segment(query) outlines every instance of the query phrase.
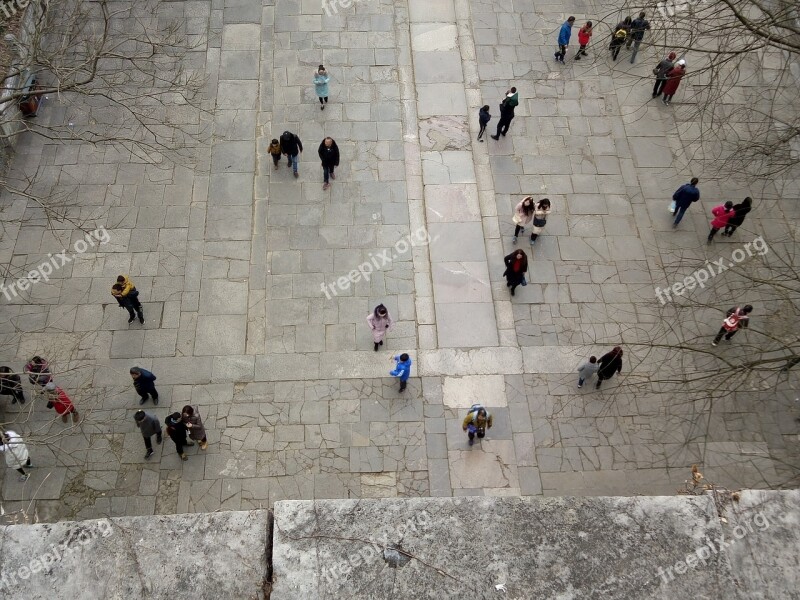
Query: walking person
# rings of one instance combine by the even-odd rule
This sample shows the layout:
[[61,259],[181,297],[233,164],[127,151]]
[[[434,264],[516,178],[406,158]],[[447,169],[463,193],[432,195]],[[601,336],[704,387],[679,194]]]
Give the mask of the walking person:
[[491,428],[493,423],[493,418],[486,408],[479,404],[473,404],[469,410],[465,418],[462,423],[462,430],[468,433],[469,443],[470,447],[474,444],[475,438],[484,439],[487,428]]
[[515,109],[519,102],[517,89],[513,87],[506,92],[500,106],[500,118],[498,122],[496,134],[492,138],[499,141],[500,134],[505,137],[512,121],[515,115]]
[[588,21],[585,25],[580,28],[578,32],[579,49],[575,56],[574,60],[580,60],[581,56],[588,56],[586,49],[593,33],[592,29],[593,25],[591,21]]
[[538,237],[543,230],[546,224],[546,219],[551,211],[551,204],[549,199],[545,198],[536,203],[533,216],[533,223],[532,232],[529,244],[534,245]]
[[390,375],[399,379],[400,383],[399,392],[403,392],[406,388],[408,380],[410,376],[412,361],[407,353],[404,353],[398,356],[394,356],[392,360],[394,360],[396,364],[395,369],[390,372]]
[[7,466],[14,469],[20,474],[19,481],[24,482],[29,478],[29,473],[25,472],[25,467],[29,468],[33,468],[27,447],[20,435],[15,432],[10,430],[0,431],[0,452],[4,453],[5,459]]
[[611,50],[612,60],[616,61],[621,48],[626,42],[631,30],[632,22],[631,17],[627,16],[622,22],[618,23],[614,30],[609,48]]
[[692,178],[690,183],[682,185],[673,195],[673,201],[675,208],[675,216],[672,228],[676,228],[691,204],[698,201],[700,197],[699,189],[696,187],[699,182],[699,178]]
[[525,226],[529,225],[533,220],[535,208],[535,204],[531,196],[527,196],[516,205],[514,214],[512,219],[515,224],[515,228],[514,235],[512,239],[512,244],[516,244],[520,233],[524,232]]
[[295,178],[299,177],[298,168],[299,155],[303,150],[302,142],[298,136],[288,131],[284,131],[279,140],[282,153],[287,156],[288,161],[287,166],[292,167]]
[[490,108],[489,105],[484,105],[479,111],[479,128],[480,128],[477,140],[481,142],[484,142],[483,136],[485,132],[488,123],[491,119],[491,115],[489,112]]
[[159,400],[159,396],[154,384],[157,378],[154,374],[147,370],[135,366],[130,368],[130,374],[133,380],[134,387],[138,395],[140,396],[139,405],[143,405],[148,399],[148,397],[152,397],[153,405],[158,405]]
[[577,369],[579,376],[577,388],[581,388],[586,380],[593,377],[600,367],[595,356],[590,356],[587,362],[586,362]]
[[117,301],[120,307],[124,308],[128,311],[129,315],[128,323],[133,322],[137,315],[141,324],[144,324],[143,307],[138,299],[139,293],[132,281],[126,275],[119,275],[114,285],[112,285],[111,294]]
[[662,101],[664,105],[669,106],[671,101],[679,86],[682,78],[685,74],[685,60],[681,59],[676,64],[667,74],[667,81],[663,89],[663,96]]
[[677,55],[674,51],[669,53],[667,57],[661,60],[653,70],[653,74],[657,77],[653,88],[652,97],[654,98],[662,94],[663,89],[667,82],[667,74],[672,70]]
[[206,431],[198,411],[189,405],[185,405],[182,410],[181,417],[188,430],[190,439],[197,441],[201,450],[206,450],[208,446]]
[[524,251],[519,249],[504,257],[504,261],[506,268],[503,275],[505,277],[512,296],[514,296],[516,287],[520,285],[527,285],[525,275],[528,270],[528,262],[527,257]]
[[145,459],[149,459],[153,454],[153,450],[151,438],[156,434],[156,444],[162,444],[162,430],[160,422],[155,416],[146,413],[142,410],[138,410],[134,415],[134,420],[142,435],[146,449]]
[[715,235],[720,229],[726,227],[730,217],[734,215],[733,202],[727,200],[724,205],[720,205],[713,208],[711,212],[714,217],[715,218],[710,221],[711,229],[707,239],[708,245],[712,242]]
[[564,64],[564,61],[571,36],[571,29],[575,21],[575,16],[570,16],[560,27],[558,39],[558,50],[554,55],[556,61]]
[[321,143],[318,149],[318,153],[322,163],[323,173],[324,177],[323,190],[327,190],[330,186],[329,179],[336,179],[334,171],[339,164],[340,159],[340,155],[338,147],[335,141],[330,137],[326,137]]
[[28,375],[30,383],[44,388],[52,379],[52,375],[49,368],[49,363],[44,359],[38,355],[33,357],[24,367],[24,373]]
[[383,339],[385,335],[394,323],[387,309],[382,303],[375,307],[374,311],[367,316],[367,321],[371,330],[374,344],[374,351],[378,352],[379,346],[383,345]]
[[12,396],[12,404],[18,403],[23,406],[25,399],[20,376],[16,374],[7,366],[0,366],[0,395],[8,395]]
[[734,214],[729,217],[722,235],[730,237],[738,227],[742,225],[746,216],[751,210],[752,202],[752,198],[746,197],[741,203],[733,206]]
[[278,139],[272,139],[269,147],[268,148],[268,153],[271,155],[275,169],[278,169],[282,153],[280,143]]
[[313,81],[315,87],[315,91],[320,103],[320,110],[324,110],[328,101],[329,89],[328,85],[330,78],[324,66],[325,65],[320,65],[314,74]]
[[176,412],[171,414],[164,420],[167,428],[167,433],[172,441],[175,443],[177,453],[183,461],[189,460],[185,452],[185,447],[191,447],[195,444],[187,439],[188,429],[185,423],[183,422],[181,413]]
[[621,373],[622,367],[622,361],[623,351],[620,346],[616,346],[611,351],[604,355],[599,360],[599,367],[597,371],[598,381],[596,385],[596,389],[600,388],[603,380],[611,379],[615,373]]
[[651,30],[651,25],[645,18],[645,12],[640,12],[638,17],[631,22],[631,32],[627,39],[626,48],[630,50],[632,45],[633,47],[630,63],[634,65],[636,54],[638,53],[639,47],[644,37],[645,31]]
[[73,423],[78,423],[80,417],[71,400],[61,388],[51,381],[44,388],[48,398],[47,408],[55,409],[56,413],[61,415],[63,423],[67,423],[69,414],[72,418]]
[[752,305],[747,304],[743,307],[734,307],[729,309],[726,313],[726,317],[723,321],[722,325],[711,345],[716,347],[723,337],[728,341],[740,330],[749,326],[749,315],[753,309]]

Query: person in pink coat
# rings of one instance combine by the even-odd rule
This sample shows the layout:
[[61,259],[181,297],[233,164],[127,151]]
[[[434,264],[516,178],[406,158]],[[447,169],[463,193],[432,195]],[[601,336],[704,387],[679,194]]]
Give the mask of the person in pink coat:
[[712,242],[714,237],[717,232],[728,224],[728,220],[735,214],[732,201],[727,201],[724,205],[720,205],[713,208],[711,212],[714,217],[715,218],[710,221],[711,229],[707,239],[708,245]]
[[378,352],[379,346],[383,345],[383,339],[387,331],[392,327],[394,323],[387,309],[383,304],[379,304],[367,317],[367,321],[372,333],[374,344],[374,351]]

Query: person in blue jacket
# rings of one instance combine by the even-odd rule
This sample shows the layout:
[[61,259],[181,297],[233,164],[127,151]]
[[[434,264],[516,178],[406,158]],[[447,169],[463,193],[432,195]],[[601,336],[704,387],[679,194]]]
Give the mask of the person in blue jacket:
[[130,372],[135,390],[139,394],[140,398],[139,404],[142,405],[146,402],[151,395],[154,405],[158,405],[159,396],[154,384],[156,376],[147,370],[137,367],[131,367]]
[[396,368],[389,373],[394,377],[397,377],[400,381],[399,392],[403,392],[406,388],[408,378],[409,380],[412,361],[407,353],[404,353],[400,355],[392,358],[396,363]]
[[570,16],[565,23],[563,23],[560,29],[558,40],[559,50],[554,55],[556,60],[561,62],[563,64],[569,42],[571,35],[571,29],[575,21],[575,16]]
[[700,199],[700,192],[696,186],[699,182],[699,178],[692,178],[690,182],[681,186],[673,195],[673,199],[675,202],[675,216],[673,228],[677,227],[690,205]]

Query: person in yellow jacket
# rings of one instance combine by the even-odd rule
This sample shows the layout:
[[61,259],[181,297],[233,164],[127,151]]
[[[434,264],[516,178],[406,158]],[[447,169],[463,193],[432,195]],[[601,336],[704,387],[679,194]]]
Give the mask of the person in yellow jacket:
[[129,318],[128,323],[131,323],[136,317],[134,311],[137,312],[140,323],[144,323],[143,309],[138,297],[139,293],[131,279],[124,275],[119,275],[115,283],[112,287],[111,293],[118,302],[119,306],[125,308],[129,314]]
[[481,439],[485,437],[486,428],[492,428],[493,419],[491,414],[482,405],[476,404],[471,407],[462,424],[462,429],[468,433],[470,447],[474,442],[475,436]]

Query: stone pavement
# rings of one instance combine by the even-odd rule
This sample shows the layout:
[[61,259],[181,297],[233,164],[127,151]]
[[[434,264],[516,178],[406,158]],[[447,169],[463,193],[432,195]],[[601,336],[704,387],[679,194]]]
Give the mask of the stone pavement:
[[[648,105],[649,91],[636,77],[647,77],[656,51],[643,50],[638,65],[612,71],[603,57],[563,67],[552,62],[553,38],[565,15],[562,6],[455,0],[282,1],[200,0],[164,4],[165,14],[182,20],[188,33],[208,37],[203,59],[206,105],[213,113],[213,137],[191,162],[153,166],[120,160],[119,153],[25,136],[10,176],[30,174],[44,192],[76,193],[91,227],[105,226],[112,241],[91,248],[21,298],[0,302],[3,361],[18,368],[36,352],[50,359],[60,381],[85,414],[82,426],[66,431],[38,400],[33,408],[5,405],[5,417],[29,438],[37,468],[25,486],[6,470],[1,492],[5,511],[24,508],[44,520],[258,508],[286,499],[475,495],[610,495],[674,493],[697,461],[709,478],[730,487],[779,485],[796,474],[798,461],[791,390],[737,393],[708,406],[644,386],[659,367],[659,349],[627,351],[624,378],[611,381],[601,393],[575,389],[575,369],[585,357],[617,345],[650,342],[660,323],[676,314],[656,303],[653,286],[674,280],[676,263],[726,255],[739,240],[704,247],[705,213],[693,208],[678,231],[670,230],[666,204],[672,191],[689,177],[674,158],[681,143],[671,111]],[[127,370],[135,364],[156,372],[162,403],[152,411],[161,418],[188,403],[198,406],[209,433],[210,448],[180,462],[169,439],[148,463],[132,415],[138,407]],[[83,236],[68,222],[51,221],[33,202],[5,194],[1,261],[21,273]],[[502,278],[502,257],[511,251],[511,212],[522,194],[550,197],[555,208],[532,254],[530,282],[511,302]],[[521,102],[507,138],[476,144],[478,106],[496,104],[510,84],[519,87]],[[148,321],[128,326],[107,290],[119,272],[129,273],[140,291]],[[287,128],[303,140],[299,180],[284,164],[275,170],[265,148]],[[488,405],[496,421],[485,441],[470,449],[459,423],[473,401]],[[316,149],[326,134],[337,140],[343,161],[330,190],[324,191]],[[381,301],[397,321],[381,351],[375,354],[365,316]],[[402,397],[388,375],[392,355],[406,350],[416,362],[408,389]],[[330,104],[321,112],[310,79],[320,62],[332,73]],[[747,233],[779,231],[789,218],[776,203],[765,217],[749,219]],[[740,187],[710,180],[702,186],[705,210],[722,194],[745,196]],[[39,118],[74,120],[68,108],[52,104]],[[193,124],[209,117],[185,111],[171,116]],[[717,321],[713,307],[700,307],[697,322]],[[706,341],[712,328],[687,332]],[[773,188],[758,194],[777,199]]]

